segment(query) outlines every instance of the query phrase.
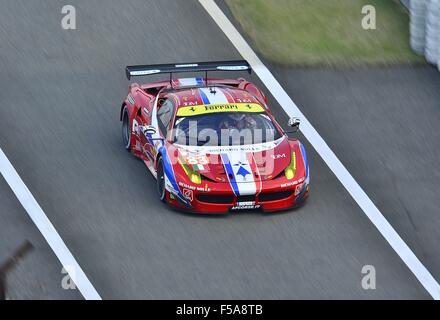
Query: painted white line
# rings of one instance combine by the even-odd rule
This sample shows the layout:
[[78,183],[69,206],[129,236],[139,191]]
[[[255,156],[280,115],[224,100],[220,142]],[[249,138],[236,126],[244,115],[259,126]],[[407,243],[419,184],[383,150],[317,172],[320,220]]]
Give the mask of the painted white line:
[[222,11],[213,0],[198,0],[201,4],[229,39],[239,52],[250,64],[254,71],[269,90],[287,114],[291,117],[301,117],[301,131],[356,202],[390,245],[433,298],[439,301],[440,297],[440,286],[423,264],[419,260],[408,246],[393,228],[356,181],[304,115],[299,109],[272,74],[262,62]]
[[[8,159],[0,147],[0,171],[4,178],[11,188],[17,198],[50,246],[66,271],[68,271],[70,276],[85,299],[90,300],[101,300],[100,296],[91,283],[77,262],[52,224],[43,211]],[[60,288],[62,275],[60,269]]]

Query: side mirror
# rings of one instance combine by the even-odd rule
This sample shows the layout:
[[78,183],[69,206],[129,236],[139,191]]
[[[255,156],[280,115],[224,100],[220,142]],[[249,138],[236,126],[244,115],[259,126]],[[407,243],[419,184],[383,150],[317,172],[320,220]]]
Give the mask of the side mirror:
[[151,125],[146,125],[142,126],[142,131],[144,135],[151,134],[149,135],[154,135],[157,131],[155,127]]
[[300,120],[301,119],[297,118],[293,117],[295,118],[290,118],[288,122],[288,126],[292,128],[293,128],[292,132],[297,132],[299,130]]

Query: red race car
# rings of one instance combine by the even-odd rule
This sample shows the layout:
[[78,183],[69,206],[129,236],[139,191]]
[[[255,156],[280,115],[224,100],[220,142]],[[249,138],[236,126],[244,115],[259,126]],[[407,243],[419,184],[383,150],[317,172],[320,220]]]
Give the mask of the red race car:
[[[156,180],[159,199],[178,209],[200,213],[225,213],[236,210],[259,209],[265,211],[276,211],[299,206],[307,199],[309,192],[309,169],[305,148],[300,141],[288,137],[273,116],[267,104],[267,99],[261,90],[241,77],[235,80],[207,78],[208,71],[251,71],[250,65],[245,61],[216,62],[131,66],[126,67],[127,78],[165,73],[170,73],[169,79],[140,85],[136,83],[130,84],[127,96],[120,109],[120,118],[122,125],[123,142],[126,149],[143,161]],[[173,73],[204,72],[204,77],[173,79]],[[299,128],[299,119],[293,118],[288,121],[293,133]]]

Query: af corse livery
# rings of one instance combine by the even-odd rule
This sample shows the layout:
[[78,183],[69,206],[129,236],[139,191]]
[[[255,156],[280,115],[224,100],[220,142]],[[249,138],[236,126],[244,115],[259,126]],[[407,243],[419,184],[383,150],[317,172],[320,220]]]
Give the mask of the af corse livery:
[[[126,67],[127,78],[164,73],[170,73],[169,79],[140,85],[136,83],[130,84],[127,96],[120,109],[123,141],[126,149],[143,161],[155,179],[159,199],[178,209],[200,213],[225,213],[236,210],[259,209],[267,212],[281,210],[299,206],[307,199],[309,192],[309,169],[305,148],[299,140],[288,137],[274,118],[267,104],[267,99],[261,90],[252,83],[242,78],[234,79],[224,79],[208,78],[207,71],[251,71],[250,65],[245,61],[214,62],[133,66]],[[206,72],[204,77],[173,79],[173,74],[183,72]],[[299,119],[289,119],[289,125],[296,131],[299,125]]]

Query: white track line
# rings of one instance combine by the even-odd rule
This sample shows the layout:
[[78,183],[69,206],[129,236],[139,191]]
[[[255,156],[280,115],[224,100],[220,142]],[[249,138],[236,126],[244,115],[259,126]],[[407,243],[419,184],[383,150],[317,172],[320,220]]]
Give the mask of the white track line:
[[440,286],[423,264],[419,260],[407,245],[389,223],[345,167],[281,86],[272,74],[265,66],[245,40],[226,16],[213,0],[198,0],[201,4],[210,15],[240,53],[250,64],[255,72],[272,94],[287,114],[291,117],[301,117],[301,131],[360,207],[371,221],[424,287],[434,299],[440,300]]
[[[37,202],[16,171],[0,147],[0,171],[4,178],[11,188],[17,198],[30,217],[44,237],[66,271],[70,272],[70,276],[85,299],[90,300],[101,300],[101,298],[69,250],[60,236]],[[61,286],[61,277],[60,278],[60,288]]]

